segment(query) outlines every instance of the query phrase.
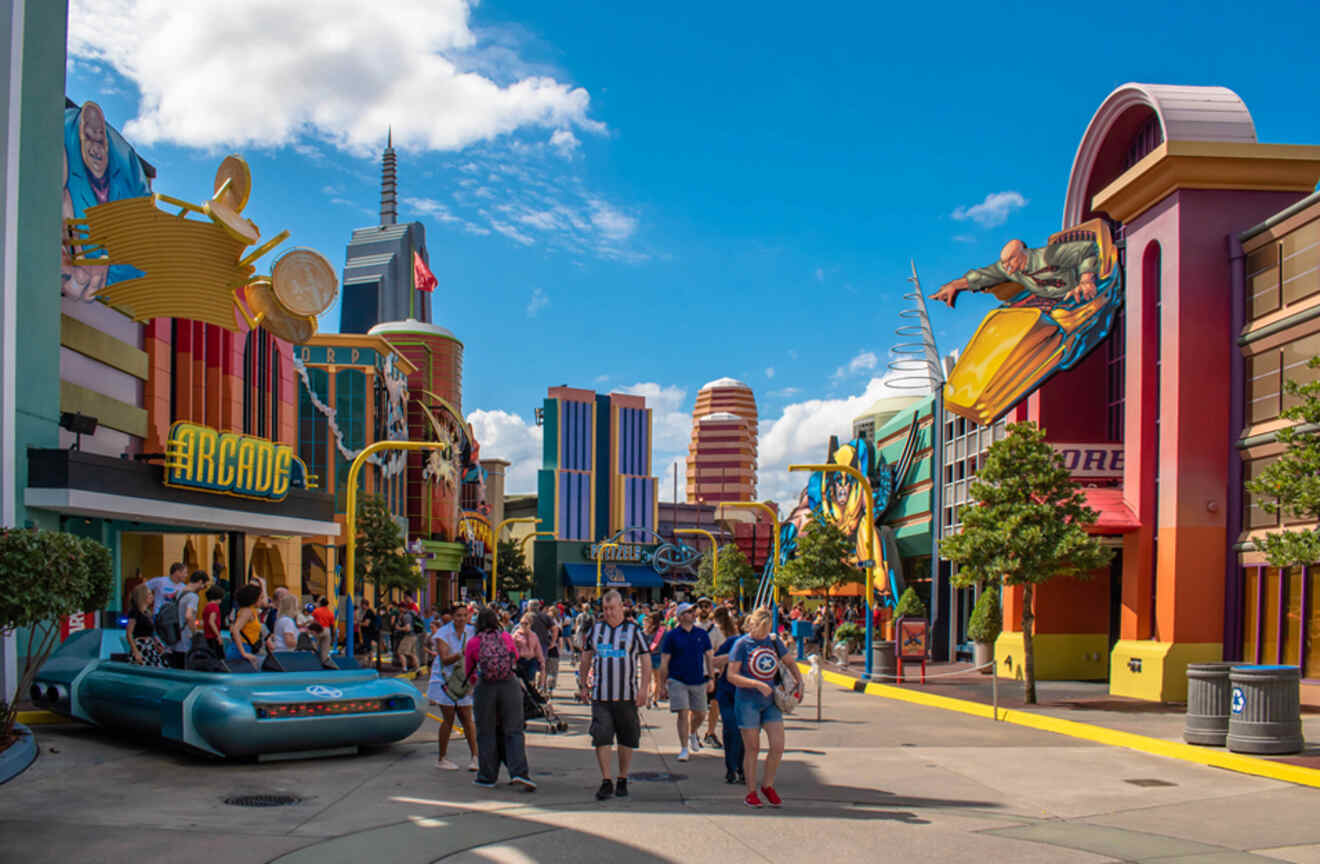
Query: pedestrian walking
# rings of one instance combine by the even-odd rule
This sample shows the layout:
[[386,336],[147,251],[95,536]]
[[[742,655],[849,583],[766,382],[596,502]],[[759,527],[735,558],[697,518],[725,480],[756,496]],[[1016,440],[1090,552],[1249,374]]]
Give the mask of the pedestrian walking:
[[462,662],[465,647],[477,634],[468,621],[469,614],[467,606],[453,606],[450,622],[439,627],[432,636],[430,646],[437,657],[431,667],[431,675],[427,693],[429,699],[440,707],[442,720],[439,731],[437,768],[456,771],[460,766],[447,758],[448,747],[457,715],[468,744],[470,755],[469,770],[477,771],[479,767],[477,733],[473,717],[473,695],[470,690],[456,700],[447,690],[445,684],[455,666]]
[[678,627],[668,631],[661,642],[661,697],[668,697],[671,714],[676,714],[676,724],[680,746],[677,761],[687,762],[691,754],[701,749],[699,731],[708,705],[708,689],[714,690],[707,671],[712,668],[712,647],[707,631],[696,625],[696,607],[690,603],[682,603],[678,608]]
[[[731,615],[724,607],[714,608],[710,598],[703,597],[698,599],[698,614],[697,625],[708,632],[712,649],[721,646],[732,631]],[[701,737],[702,745],[720,749],[723,745],[715,733],[716,726],[721,718],[713,686],[708,695],[707,724],[706,733]],[[715,677],[713,667],[711,678]]]
[[531,780],[525,747],[523,697],[522,687],[515,677],[516,649],[512,638],[501,630],[497,610],[489,605],[478,613],[474,636],[465,647],[465,670],[468,677],[477,676],[474,697],[475,718],[477,730],[478,770],[474,784],[493,789],[499,777],[501,741],[511,783],[533,792],[537,785]]
[[[638,710],[647,700],[651,674],[650,654],[641,629],[634,620],[625,619],[622,599],[617,590],[609,590],[602,598],[603,617],[595,622],[583,647],[579,675],[580,698],[592,707],[591,736],[602,778],[595,798],[604,800],[612,796],[625,797],[628,793],[627,780],[632,751],[640,745],[640,722]],[[618,773],[612,777],[610,766],[610,747],[617,742]],[[594,676],[594,684],[588,689],[589,673]],[[641,663],[640,682],[637,669],[639,658]]]
[[[727,628],[730,634],[715,651],[713,656],[716,681],[715,696],[725,731],[724,742],[724,758],[726,770],[726,784],[745,784],[744,753],[742,738],[739,732],[735,708],[735,687],[729,680],[727,673],[730,653],[742,634],[730,618]],[[728,615],[727,609],[721,607],[719,611]]]
[[[774,808],[783,803],[773,785],[784,750],[783,715],[774,698],[774,685],[785,668],[795,680],[794,694],[801,699],[802,679],[796,665],[779,663],[788,652],[787,646],[771,633],[772,615],[768,608],[760,606],[747,617],[747,631],[731,649],[727,676],[735,688],[734,711],[745,749],[744,770],[747,794],[744,800],[748,807],[759,808],[764,806],[761,796]],[[765,730],[768,748],[764,771],[758,788],[757,765],[760,734]]]

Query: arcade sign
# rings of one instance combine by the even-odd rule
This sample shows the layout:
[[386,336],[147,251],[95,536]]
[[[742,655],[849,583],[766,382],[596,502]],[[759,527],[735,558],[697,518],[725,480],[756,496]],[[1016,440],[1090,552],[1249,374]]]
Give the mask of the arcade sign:
[[1122,479],[1124,466],[1124,446],[1120,443],[1072,443],[1050,442],[1052,447],[1059,456],[1072,477],[1083,479]]
[[306,477],[306,468],[294,454],[292,446],[258,437],[226,432],[185,421],[177,421],[171,427],[166,448],[164,484],[169,487],[198,489],[202,491],[264,500],[281,501],[287,496],[295,463]]

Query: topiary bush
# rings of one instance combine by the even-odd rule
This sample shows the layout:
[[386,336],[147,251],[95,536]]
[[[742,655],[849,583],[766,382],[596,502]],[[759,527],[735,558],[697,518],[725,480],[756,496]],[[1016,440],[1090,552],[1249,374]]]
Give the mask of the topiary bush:
[[928,613],[924,604],[913,588],[909,586],[901,596],[894,613],[894,619],[905,617],[916,618],[926,618]]
[[1000,604],[999,591],[996,586],[990,585],[983,589],[975,605],[968,625],[967,634],[974,642],[985,644],[993,644],[1002,631],[1002,609]]

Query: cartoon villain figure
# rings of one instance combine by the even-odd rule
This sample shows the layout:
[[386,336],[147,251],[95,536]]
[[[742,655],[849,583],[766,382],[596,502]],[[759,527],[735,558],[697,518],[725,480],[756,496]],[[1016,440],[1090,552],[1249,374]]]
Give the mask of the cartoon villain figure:
[[1029,249],[1021,239],[1014,239],[1004,246],[999,261],[988,266],[971,270],[964,276],[945,284],[932,298],[946,303],[953,309],[958,294],[963,291],[983,292],[1006,282],[1015,283],[1037,297],[1049,301],[1067,300],[1077,302],[1089,301],[1097,295],[1096,276],[1099,266],[1099,252],[1096,242],[1089,240],[1057,243],[1038,249]]

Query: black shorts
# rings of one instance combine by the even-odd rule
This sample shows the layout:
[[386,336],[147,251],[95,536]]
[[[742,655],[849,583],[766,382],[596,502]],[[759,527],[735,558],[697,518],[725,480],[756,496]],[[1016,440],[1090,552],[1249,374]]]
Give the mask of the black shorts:
[[590,731],[593,747],[608,747],[616,741],[621,746],[636,749],[640,746],[640,724],[637,705],[634,699],[610,701],[593,701]]

